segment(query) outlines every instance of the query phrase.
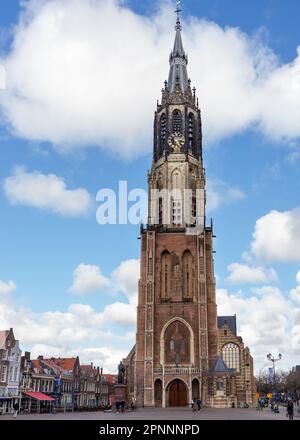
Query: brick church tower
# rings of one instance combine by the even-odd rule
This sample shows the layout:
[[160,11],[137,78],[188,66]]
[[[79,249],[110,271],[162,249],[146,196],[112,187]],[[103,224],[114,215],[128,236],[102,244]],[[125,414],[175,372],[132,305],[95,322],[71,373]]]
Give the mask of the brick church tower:
[[157,106],[154,124],[154,145],[152,169],[148,176],[149,194],[149,211],[147,227],[141,229],[141,272],[139,286],[136,345],[125,361],[128,399],[135,398],[138,406],[185,406],[194,398],[201,398],[203,403],[208,406],[227,407],[243,402],[251,405],[254,391],[253,363],[248,349],[236,334],[235,316],[217,320],[217,313],[213,250],[213,226],[206,224],[205,209],[206,200],[205,191],[206,178],[202,155],[202,130],[201,115],[195,90],[191,86],[187,71],[188,59],[183,47],[179,11],[178,12],[174,47],[170,57],[170,67],[169,80],[165,82],[161,101]]

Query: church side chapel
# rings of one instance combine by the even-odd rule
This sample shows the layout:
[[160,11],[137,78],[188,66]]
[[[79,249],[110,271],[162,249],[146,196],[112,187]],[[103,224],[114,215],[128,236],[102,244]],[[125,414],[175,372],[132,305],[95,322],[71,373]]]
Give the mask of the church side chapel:
[[[174,48],[170,56],[169,80],[165,82],[161,101],[157,106],[154,125],[154,145],[152,169],[148,176],[149,192],[149,213],[147,226],[141,228],[141,268],[138,300],[136,345],[124,361],[125,371],[126,397],[129,403],[134,398],[138,407],[167,407],[186,406],[194,399],[201,399],[204,406],[219,408],[253,405],[255,396],[255,382],[253,374],[253,360],[248,349],[237,334],[236,316],[218,317],[217,312],[213,251],[214,232],[212,223],[207,226],[205,213],[206,195],[205,191],[206,179],[202,153],[202,129],[201,114],[195,88],[192,89],[187,71],[188,59],[182,44],[180,11],[178,7]],[[164,191],[172,197],[163,197]]]

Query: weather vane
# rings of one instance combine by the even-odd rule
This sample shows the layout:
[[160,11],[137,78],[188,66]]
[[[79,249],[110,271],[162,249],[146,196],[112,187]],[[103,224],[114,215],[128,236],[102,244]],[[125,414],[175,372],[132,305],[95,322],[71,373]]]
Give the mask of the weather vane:
[[176,2],[177,8],[175,12],[177,15],[179,19],[179,15],[182,10],[181,9],[181,0],[177,0]]
[[180,16],[180,12],[182,12],[181,5],[181,0],[176,0],[176,3],[177,7],[175,12],[177,15],[177,22],[176,29],[180,29],[181,31]]

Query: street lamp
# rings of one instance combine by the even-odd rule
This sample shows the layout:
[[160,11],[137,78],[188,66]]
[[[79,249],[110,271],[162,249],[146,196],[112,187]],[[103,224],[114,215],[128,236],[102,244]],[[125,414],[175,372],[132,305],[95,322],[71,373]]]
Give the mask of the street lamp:
[[273,367],[273,382],[274,392],[275,390],[275,383],[276,379],[275,374],[275,364],[276,362],[281,360],[282,356],[282,354],[280,353],[278,354],[278,358],[275,358],[270,352],[268,355],[267,353],[267,358],[271,363],[272,361]]

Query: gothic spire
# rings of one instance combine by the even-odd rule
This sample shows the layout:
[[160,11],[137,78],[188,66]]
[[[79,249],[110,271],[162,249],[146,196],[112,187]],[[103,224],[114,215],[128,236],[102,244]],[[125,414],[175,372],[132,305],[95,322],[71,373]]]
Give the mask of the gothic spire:
[[188,78],[187,69],[188,59],[183,47],[181,32],[182,28],[180,18],[180,13],[181,11],[180,6],[180,2],[181,1],[177,0],[177,10],[175,11],[177,15],[177,20],[175,28],[176,33],[175,38],[174,47],[172,52],[170,56],[170,69],[168,85],[169,92],[173,94],[176,84],[179,83],[182,93],[185,94],[188,88]]

